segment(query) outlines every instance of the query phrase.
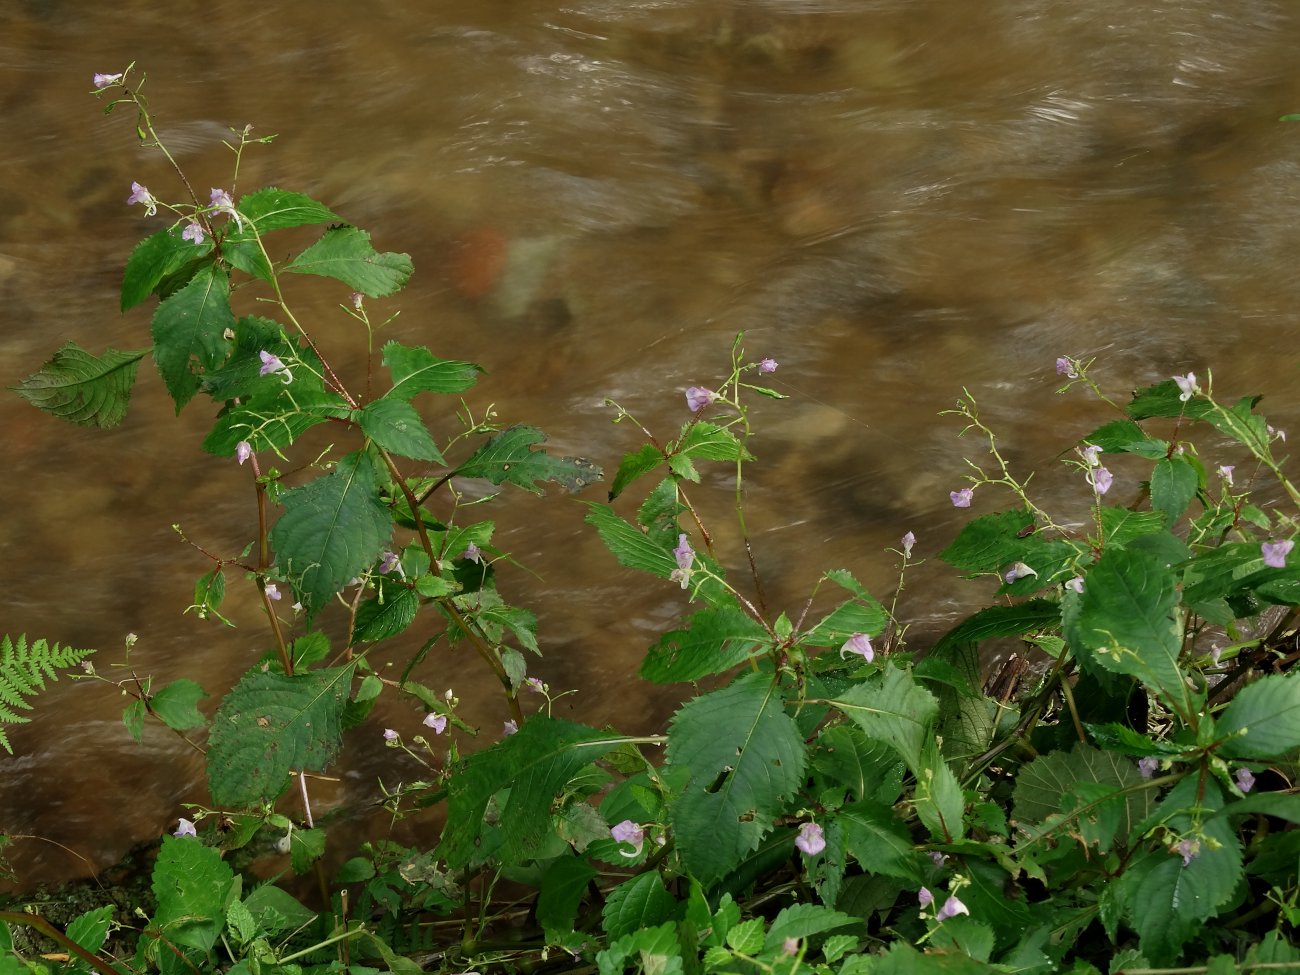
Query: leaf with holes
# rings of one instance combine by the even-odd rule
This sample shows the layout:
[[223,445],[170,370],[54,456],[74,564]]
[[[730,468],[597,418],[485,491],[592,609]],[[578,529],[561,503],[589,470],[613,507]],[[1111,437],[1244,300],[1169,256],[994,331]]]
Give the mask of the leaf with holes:
[[802,784],[806,760],[805,744],[796,724],[786,713],[779,691],[767,674],[746,674],[724,689],[699,696],[683,706],[671,721],[667,751],[669,765],[689,773],[689,780],[669,813],[682,860],[691,874],[706,885],[720,879],[737,867],[771,829],[775,819]]
[[353,667],[345,666],[290,676],[257,668],[247,674],[222,700],[212,724],[207,757],[207,770],[212,799],[217,806],[230,808],[274,801],[286,790],[293,770],[323,772],[337,754],[340,744],[342,714],[348,695]]

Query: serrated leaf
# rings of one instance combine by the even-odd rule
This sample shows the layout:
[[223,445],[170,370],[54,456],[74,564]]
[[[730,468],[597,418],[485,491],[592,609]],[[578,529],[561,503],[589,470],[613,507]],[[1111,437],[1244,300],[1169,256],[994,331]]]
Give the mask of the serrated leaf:
[[223,861],[218,850],[205,846],[196,839],[164,836],[152,877],[152,888],[157,904],[151,923],[170,942],[206,951],[214,946],[225,924],[225,904],[235,878],[230,866]]
[[761,917],[746,920],[731,927],[726,936],[726,944],[736,952],[751,955],[757,955],[762,949],[765,938],[765,920]]
[[889,661],[881,678],[855,685],[831,703],[862,728],[868,737],[885,743],[894,749],[914,771],[920,766],[923,748],[931,738],[931,731],[938,714],[938,702],[932,694],[915,682],[911,674]]
[[625,742],[623,738],[567,721],[537,715],[525,721],[516,733],[465,760],[448,787],[448,814],[438,853],[453,869],[466,865],[475,855],[487,803],[492,796],[509,787],[510,793],[499,818],[502,842],[500,858],[508,863],[526,859],[540,848],[548,833],[551,806],[560,790],[579,770]]
[[69,341],[37,372],[11,388],[35,407],[51,415],[79,425],[109,428],[119,424],[126,413],[139,362],[150,350],[120,351],[110,348],[99,358]]
[[1176,576],[1160,556],[1132,547],[1125,549],[1107,549],[1087,575],[1084,592],[1079,598],[1078,620],[1067,631],[1072,647],[1079,645],[1092,651],[1092,660],[1108,671],[1133,676],[1183,714],[1190,713],[1189,693],[1177,660],[1183,643]]
[[366,452],[357,452],[344,457],[332,472],[280,496],[284,511],[270,532],[270,543],[277,555],[277,563],[289,579],[309,615],[313,615],[352,579],[377,560],[392,534],[392,514],[378,497],[378,484],[373,466]]
[[413,267],[409,255],[398,253],[377,253],[370,242],[370,234],[352,226],[341,226],[328,229],[318,242],[305,250],[284,267],[284,271],[332,277],[343,282],[362,294],[376,298],[388,296],[401,289],[410,277]]
[[[105,942],[116,906],[110,904],[86,912],[71,921],[66,928],[66,935],[79,946],[92,953],[98,952]],[[89,971],[89,967],[84,967],[84,971]]]
[[689,628],[668,632],[650,648],[640,670],[641,677],[661,683],[696,680],[702,677],[723,672],[747,660],[770,639],[763,627],[750,616],[735,606],[705,609],[689,618]]
[[669,548],[659,544],[645,533],[621,518],[608,506],[594,502],[587,502],[588,512],[585,522],[594,526],[607,547],[622,566],[648,572],[666,580],[677,567],[676,562]]
[[821,731],[812,761],[814,769],[821,776],[847,790],[848,795],[857,800],[872,800],[889,806],[897,800],[901,790],[902,763],[895,752],[882,742],[869,739],[857,724],[838,724]]
[[1219,719],[1218,732],[1228,737],[1221,748],[1225,756],[1249,758],[1269,758],[1282,755],[1300,747],[1300,681],[1293,672],[1265,676],[1236,693]]
[[811,646],[839,646],[855,633],[864,633],[872,637],[882,632],[888,619],[888,612],[847,570],[830,570],[824,575],[827,579],[852,593],[855,598],[841,604],[819,622],[803,637],[802,642]]
[[342,712],[348,695],[352,666],[344,666],[290,676],[258,669],[247,674],[223,699],[212,724],[207,757],[208,782],[214,804],[224,807],[237,807],[275,800],[287,787],[291,770],[324,771],[339,750]]
[[391,340],[383,347],[383,362],[392,375],[392,387],[383,398],[407,402],[420,392],[453,393],[465,390],[473,386],[483,369],[472,362],[438,359],[426,347],[409,347]]
[[602,914],[604,931],[611,941],[631,933],[658,925],[674,918],[679,912],[679,905],[666,888],[657,871],[649,871],[624,882],[609,893]]
[[152,329],[155,362],[179,413],[198,390],[202,374],[219,366],[228,354],[229,343],[225,336],[236,324],[230,307],[228,279],[224,271],[210,264],[198,270],[186,285],[161,303],[153,316]]
[[179,731],[207,726],[207,720],[196,706],[207,694],[199,684],[189,679],[180,679],[170,683],[149,698],[148,708],[169,727]]
[[445,464],[444,459],[418,412],[409,403],[394,399],[381,399],[369,403],[357,413],[358,422],[364,434],[386,451],[407,458]]
[[600,479],[602,475],[601,469],[585,459],[572,457],[556,458],[533,447],[546,441],[545,435],[534,427],[520,424],[506,428],[481,447],[456,469],[456,476],[471,478],[483,478],[496,485],[508,482],[536,494],[542,494],[539,482],[554,481],[571,491],[576,491]]
[[689,872],[706,885],[723,877],[755,849],[789,799],[802,784],[806,758],[805,744],[795,722],[787,715],[779,691],[765,674],[747,674],[723,689],[699,696],[685,704],[671,720],[667,750],[669,764],[689,771],[689,781],[669,811],[679,851]]
[[383,589],[383,602],[378,598],[367,599],[357,609],[352,642],[377,642],[392,637],[406,630],[414,620],[420,600],[414,590],[405,586],[382,583]]
[[1178,455],[1159,459],[1153,469],[1150,485],[1152,508],[1165,514],[1169,525],[1175,524],[1185,511],[1200,487],[1200,478],[1197,469],[1187,457]]
[[1127,918],[1139,934],[1141,951],[1157,966],[1173,965],[1183,945],[1229,900],[1242,877],[1242,845],[1227,818],[1203,818],[1205,812],[1219,809],[1224,803],[1216,782],[1189,777],[1176,785],[1159,805],[1171,832],[1185,835],[1198,845],[1187,863],[1177,853],[1161,847],[1134,861],[1116,883]]
[[1166,516],[1161,511],[1145,512],[1136,512],[1126,508],[1108,506],[1100,509],[1100,522],[1102,537],[1106,547],[1114,545],[1123,546],[1137,538],[1158,533],[1164,530],[1166,523]]
[[723,461],[752,460],[752,456],[736,436],[727,429],[718,425],[704,421],[700,421],[687,424],[680,438],[669,453],[674,456]]
[[588,884],[596,877],[597,871],[587,862],[572,856],[564,856],[554,861],[544,875],[538,893],[536,911],[537,920],[550,939],[573,930],[579,908],[585,896]]
[[211,252],[213,246],[209,239],[198,245],[183,239],[178,226],[156,232],[136,246],[126,264],[121,292],[120,310],[124,312],[137,305],[150,296],[164,279],[195,259]]
[[311,829],[293,829],[290,835],[290,862],[294,873],[300,876],[305,875],[324,854],[326,845],[327,833],[325,829],[313,828]]
[[346,417],[351,413],[346,403],[333,393],[303,389],[288,393],[287,387],[272,385],[239,404],[224,411],[202,444],[204,451],[221,456],[233,456],[239,442],[248,442],[254,453],[269,450],[282,451],[291,445],[306,431],[333,418]]
[[804,903],[790,905],[781,910],[772,921],[765,938],[765,947],[769,949],[780,947],[787,938],[802,939],[849,927],[866,928],[863,920],[821,905]]
[[1091,444],[1101,448],[1102,453],[1117,453],[1128,452],[1155,459],[1166,456],[1168,452],[1168,444],[1164,441],[1149,437],[1137,424],[1130,420],[1117,420],[1106,424],[1084,437],[1080,442]]
[[[1057,751],[1040,756],[1021,769],[1013,795],[1015,818],[1022,828],[1030,824],[1044,824],[1044,829],[1026,829],[1021,848],[1045,838],[1059,829],[1066,835],[1081,835],[1085,843],[1107,851],[1115,839],[1125,840],[1148,815],[1151,808],[1151,792],[1142,789],[1122,797],[1116,794],[1140,783],[1143,779],[1134,764],[1122,755],[1077,743],[1070,752]],[[1113,817],[1104,824],[1100,815],[1108,812]]]
[[625,454],[611,485],[608,500],[612,501],[623,493],[626,487],[639,478],[655,470],[666,462],[663,451],[652,444],[647,443],[634,452]]
[[299,226],[337,222],[340,218],[322,204],[303,193],[287,191],[272,187],[266,187],[244,196],[238,202],[238,212],[261,233]]
[[1132,400],[1125,409],[1128,415],[1135,420],[1159,417],[1200,419],[1205,417],[1215,409],[1208,399],[1197,396],[1184,401],[1180,387],[1171,379],[1134,392]]
[[909,832],[890,807],[882,803],[866,801],[846,806],[836,814],[836,820],[843,829],[847,848],[867,872],[892,877],[906,884],[920,884],[924,876],[924,869],[928,862],[916,848]]
[[961,571],[974,572],[997,571],[1012,561],[1024,561],[1021,557],[1023,547],[1020,532],[1034,524],[1032,514],[1023,510],[1014,510],[979,517],[965,526],[954,541],[939,554],[940,558]]

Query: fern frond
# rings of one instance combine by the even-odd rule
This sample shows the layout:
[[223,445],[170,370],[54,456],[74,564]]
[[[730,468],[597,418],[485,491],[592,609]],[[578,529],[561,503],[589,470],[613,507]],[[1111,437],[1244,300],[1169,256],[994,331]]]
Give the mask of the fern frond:
[[[0,639],[0,724],[14,724],[30,722],[29,718],[18,713],[15,709],[32,710],[33,705],[24,699],[33,697],[46,689],[46,681],[57,681],[57,670],[75,667],[95,651],[50,645],[43,639],[36,640],[29,646],[23,633],[14,643],[7,634]],[[5,732],[0,727],[0,745],[10,754],[14,753]]]

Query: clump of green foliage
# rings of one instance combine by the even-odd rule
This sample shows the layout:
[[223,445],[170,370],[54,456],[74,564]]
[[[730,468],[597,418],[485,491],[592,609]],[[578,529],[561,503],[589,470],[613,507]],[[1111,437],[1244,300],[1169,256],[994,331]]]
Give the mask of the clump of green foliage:
[[[706,464],[722,464],[742,501],[753,395],[781,397],[765,383],[777,362],[747,359],[739,337],[717,388],[689,387],[687,419],[671,437],[656,436],[620,407],[614,417],[643,433],[586,516],[617,562],[682,589],[690,611],[646,651],[641,678],[681,686],[685,700],[662,735],[637,737],[550,716],[551,689],[527,672],[539,647],[533,615],[499,593],[492,525],[464,502],[458,484],[585,487],[602,477],[593,463],[543,453],[540,431],[478,419],[461,403],[462,433],[438,445],[412,400],[467,392],[479,368],[390,340],[377,354],[387,379],[368,375],[364,398],[346,386],[280,291],[283,274],[313,274],[336,286],[369,351],[378,330],[366,303],[397,292],[412,271],[406,255],[375,252],[368,236],[307,195],[274,188],[166,204],[137,183],[131,201],[175,215],[127,261],[122,308],[156,298],[152,348],[95,355],[68,344],[19,390],[40,408],[78,424],[120,422],[139,361],[151,354],[179,412],[202,393],[217,409],[205,446],[249,482],[257,523],[245,552],[209,554],[190,609],[217,622],[228,578],[257,587],[272,648],[205,716],[198,683],[129,678],[128,728],[156,719],[182,734],[205,728],[209,794],[162,844],[134,957],[106,957],[111,912],[94,910],[55,936],[70,950],[67,970],[112,972],[635,971],[647,973],[870,973],[1228,972],[1300,968],[1293,932],[1300,915],[1300,800],[1292,790],[1300,739],[1300,681],[1294,674],[1300,562],[1289,559],[1300,497],[1274,451],[1280,441],[1249,396],[1227,406],[1188,374],[1139,391],[1068,455],[1087,515],[1048,512],[1010,467],[968,392],[954,410],[988,447],[951,500],[960,508],[990,489],[1009,492],[1010,508],[973,519],[939,555],[961,574],[998,583],[995,598],[921,653],[904,640],[906,625],[841,567],[810,581],[807,602],[787,612],[767,608],[754,559],[737,571],[722,564],[718,533],[692,501]],[[333,761],[383,694],[409,695],[425,710],[430,736],[390,744],[428,755],[429,778],[385,795],[395,812],[443,804],[447,826],[429,849],[370,842],[330,877],[321,866],[330,832],[313,821],[309,783]],[[468,643],[500,684],[507,736],[464,756],[457,745],[474,731],[420,676],[427,655],[440,641]],[[262,837],[287,854],[294,874],[318,873],[325,899],[313,907],[236,871],[228,855]],[[136,110],[141,140],[165,153],[131,70],[95,79],[99,94]],[[1012,686],[985,691],[980,651],[1011,640],[1032,660]],[[268,235],[309,225],[327,228],[298,255],[273,261]],[[351,448],[299,457],[303,433],[328,422]],[[1133,505],[1110,504],[1117,474],[1150,465]],[[1067,384],[1105,396],[1083,361],[1062,357]],[[432,634],[416,654],[396,659],[393,638],[417,627]],[[50,971],[56,963],[8,955],[5,971]],[[901,586],[917,541],[909,531],[897,551]],[[346,642],[331,643],[322,623],[340,616]],[[0,931],[7,950],[10,924],[42,921],[6,913]],[[246,129],[231,144],[237,164],[251,140]],[[750,546],[740,503],[737,549]]]

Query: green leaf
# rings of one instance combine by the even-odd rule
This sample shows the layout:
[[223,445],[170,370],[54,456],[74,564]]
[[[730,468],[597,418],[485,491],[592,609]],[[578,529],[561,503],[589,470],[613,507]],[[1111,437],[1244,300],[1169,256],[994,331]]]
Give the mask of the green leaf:
[[888,620],[888,612],[847,570],[830,570],[825,573],[825,578],[852,593],[855,598],[840,605],[813,627],[803,638],[803,642],[811,646],[839,646],[855,633],[863,633],[873,637],[882,632]]
[[456,469],[456,476],[471,478],[483,478],[496,485],[508,482],[536,494],[542,494],[539,482],[556,481],[569,491],[577,491],[603,477],[601,470],[588,460],[572,457],[556,458],[533,447],[547,440],[542,432],[530,426],[520,424],[506,428],[481,447]]
[[[110,904],[86,912],[74,919],[68,924],[65,932],[69,939],[81,947],[92,953],[97,953],[105,943],[115,909],[114,905]],[[73,969],[89,971],[88,967]]]
[[836,820],[844,831],[846,847],[868,873],[892,877],[909,885],[922,883],[929,862],[915,847],[909,832],[890,807],[883,803],[866,801],[843,807],[836,816]]
[[350,581],[377,560],[391,536],[393,524],[389,509],[380,501],[374,467],[365,451],[344,456],[333,472],[283,494],[281,500],[284,511],[270,532],[270,543],[277,554],[277,563],[293,585],[310,617]]
[[868,738],[857,724],[837,724],[823,730],[817,740],[817,747],[812,760],[814,770],[830,784],[836,784],[856,800],[870,800],[889,806],[900,796],[903,764],[893,750],[883,743]]
[[393,385],[383,398],[407,401],[422,392],[449,393],[460,392],[473,386],[482,370],[480,366],[470,362],[435,358],[426,347],[409,347],[392,340],[383,347],[383,363],[390,370]]
[[668,632],[650,648],[640,670],[641,677],[661,683],[696,680],[702,677],[724,672],[747,660],[770,639],[763,627],[750,616],[735,606],[704,609],[689,618],[689,628]]
[[666,580],[677,567],[675,560],[670,549],[658,543],[648,535],[618,516],[609,506],[593,502],[587,502],[588,512],[585,521],[595,527],[603,542],[620,564],[626,567],[648,572]]
[[625,739],[578,724],[537,715],[526,720],[517,732],[487,749],[470,756],[452,778],[448,790],[447,820],[438,853],[453,869],[465,866],[476,855],[485,809],[492,796],[508,788],[510,792],[498,821],[503,840],[499,856],[505,863],[527,859],[540,848],[547,837],[552,803],[566,784],[582,768],[623,744]]
[[779,948],[787,938],[802,939],[849,927],[862,928],[862,919],[820,905],[804,903],[790,905],[781,910],[773,920],[765,938],[765,949]]
[[1153,692],[1161,695],[1167,704],[1183,715],[1190,713],[1189,693],[1178,662],[1183,640],[1177,578],[1162,557],[1148,552],[1130,549],[1107,549],[1087,576],[1074,627],[1066,630],[1072,646],[1092,651],[1092,659],[1107,671],[1134,676]]
[[1028,635],[1059,623],[1060,609],[1059,604],[1051,600],[1039,598],[1005,606],[990,606],[971,615],[941,637],[926,657],[935,656],[946,659],[956,654],[961,647],[993,638]]
[[302,193],[287,191],[272,187],[266,187],[241,197],[237,206],[238,212],[261,233],[298,226],[338,222],[340,218],[321,203]]
[[348,695],[352,665],[291,676],[256,669],[247,674],[222,700],[212,724],[207,757],[208,779],[213,802],[220,807],[237,807],[277,799],[288,785],[291,770],[324,771],[340,748],[341,717]]
[[290,835],[290,854],[291,866],[295,874],[303,876],[311,869],[313,864],[324,855],[327,836],[326,830],[318,828],[310,829],[293,829]]
[[699,459],[725,461],[752,460],[753,458],[738,439],[728,429],[709,422],[700,421],[688,423],[681,437],[670,451],[670,455]]
[[1245,687],[1232,698],[1219,721],[1218,728],[1220,734],[1229,736],[1222,746],[1222,753],[1229,757],[1252,758],[1269,758],[1282,755],[1300,747],[1300,679],[1294,671],[1284,674],[1268,675]]
[[357,413],[358,422],[364,434],[386,451],[407,458],[445,464],[444,459],[418,412],[409,403],[393,399],[379,399],[368,404]]
[[794,721],[786,713],[778,690],[766,674],[747,674],[723,689],[699,696],[685,704],[671,720],[667,750],[669,765],[688,770],[690,779],[669,811],[678,848],[689,873],[707,884],[722,878],[755,848],[802,783],[806,759],[804,741]]
[[[658,926],[632,932],[612,941],[609,948],[596,954],[598,975],[620,975],[630,967],[636,968],[647,975],[681,975],[683,968],[682,950],[678,939],[676,923],[670,921]],[[629,964],[630,959],[635,959],[634,964]]]
[[155,362],[179,413],[198,390],[202,374],[217,368],[226,358],[230,343],[225,337],[228,330],[233,332],[235,321],[229,302],[229,286],[225,271],[210,265],[200,269],[186,285],[161,303],[153,316],[152,329]]
[[218,850],[205,846],[196,839],[164,836],[152,877],[152,887],[157,906],[151,923],[170,942],[206,951],[214,946],[225,925],[225,905],[235,878],[230,866],[224,862]]
[[1210,401],[1198,395],[1184,401],[1178,385],[1171,379],[1135,392],[1126,412],[1133,420],[1140,420],[1155,417],[1202,419],[1215,410]]
[[[25,635],[20,635],[14,642],[7,634],[0,639],[0,724],[28,723],[31,719],[16,712],[14,708],[29,712],[34,707],[23,698],[32,697],[45,690],[47,680],[57,680],[57,670],[75,666],[91,654],[93,650],[78,650],[57,644],[49,645],[45,639],[38,639],[28,644]],[[138,731],[129,706],[123,719],[129,730]],[[13,751],[6,734],[0,728],[0,746],[12,755]],[[143,704],[139,721],[143,722]]]
[[1106,547],[1113,546],[1123,546],[1137,538],[1162,532],[1166,524],[1166,516],[1162,511],[1144,512],[1136,512],[1123,507],[1106,506],[1100,510],[1100,521],[1102,537]]
[[884,742],[898,752],[916,777],[915,801],[918,815],[935,836],[944,841],[960,839],[964,832],[962,814],[964,806],[963,794],[951,770],[940,755],[933,731],[939,708],[935,697],[915,682],[911,673],[896,667],[891,660],[886,665],[882,678],[856,685],[832,703],[852,720],[871,738]]
[[12,388],[32,405],[51,415],[79,425],[109,428],[118,425],[126,414],[139,360],[149,353],[149,349],[123,352],[110,348],[99,358],[69,341],[37,372]]
[[305,250],[285,266],[284,271],[332,277],[343,282],[362,294],[376,298],[388,296],[398,291],[405,285],[414,269],[409,255],[397,253],[379,253],[374,250],[368,233],[352,226],[341,226],[328,229],[318,242]]
[[585,896],[588,884],[597,876],[597,870],[585,861],[572,856],[563,856],[554,861],[544,874],[538,894],[536,910],[537,919],[550,940],[574,930],[578,910]]
[[608,500],[612,501],[623,493],[626,487],[639,478],[655,470],[666,462],[663,451],[652,444],[647,443],[635,452],[625,454],[613,480],[609,493]]
[[728,932],[726,938],[727,945],[737,952],[750,955],[754,955],[762,950],[765,938],[765,922],[762,917],[749,919],[733,926]]
[[167,685],[149,698],[148,708],[169,727],[176,730],[185,730],[207,726],[207,720],[197,708],[198,701],[208,695],[200,685],[190,679],[179,679]]
[[255,453],[267,450],[281,451],[291,445],[306,431],[333,418],[347,417],[351,412],[345,402],[335,394],[307,389],[299,389],[290,394],[287,387],[276,384],[257,392],[252,398],[222,412],[215,426],[204,440],[202,446],[205,451],[222,456],[233,456],[240,441],[247,441]]
[[197,257],[202,257],[211,252],[213,245],[209,240],[198,246],[181,238],[182,228],[173,227],[156,232],[136,246],[126,264],[121,292],[120,311],[125,312],[148,298],[165,278],[179,270]]
[[662,879],[657,871],[649,871],[624,882],[609,893],[602,914],[604,931],[611,941],[630,933],[657,925],[673,919],[679,914],[679,905],[665,887]]
[[383,587],[384,598],[382,602],[377,598],[367,600],[358,607],[353,634],[353,642],[377,642],[394,636],[406,630],[414,620],[419,606],[419,598],[414,589],[394,584],[380,583]]
[[1141,951],[1158,967],[1173,964],[1185,942],[1190,941],[1230,898],[1242,878],[1242,844],[1226,818],[1204,818],[1204,812],[1217,810],[1224,804],[1218,786],[1212,779],[1201,782],[1190,776],[1174,787],[1160,805],[1170,831],[1198,843],[1190,862],[1162,846],[1134,861],[1117,882],[1117,892],[1126,916],[1139,935]]
[[1104,425],[1083,438],[1081,442],[1090,444],[1100,447],[1103,453],[1116,453],[1129,452],[1153,459],[1158,459],[1168,454],[1168,444],[1164,441],[1149,437],[1137,424],[1130,420],[1117,420]]
[[1008,563],[1019,560],[1024,548],[1019,534],[1034,524],[1032,515],[1026,510],[1015,510],[979,517],[965,526],[955,540],[939,554],[940,558],[962,571],[971,572],[986,572],[997,571]]
[[931,732],[938,713],[938,702],[932,694],[916,683],[910,673],[888,661],[882,677],[856,685],[832,703],[858,725],[869,737],[885,743],[894,749],[914,771],[921,765],[922,750],[932,737]]
[[1155,465],[1150,482],[1152,508],[1165,514],[1169,525],[1175,524],[1185,511],[1200,487],[1200,476],[1195,464],[1185,456],[1177,455],[1160,459]]
[[1024,767],[1017,778],[1013,795],[1015,820],[1023,827],[1033,824],[1045,824],[1043,829],[1027,830],[1021,848],[1058,832],[1063,836],[1080,836],[1084,843],[1106,852],[1116,838],[1126,839],[1149,814],[1151,807],[1151,790],[1139,790],[1122,797],[1117,793],[1141,784],[1142,778],[1133,762],[1116,753],[1077,743],[1070,752],[1057,751],[1040,756]]

